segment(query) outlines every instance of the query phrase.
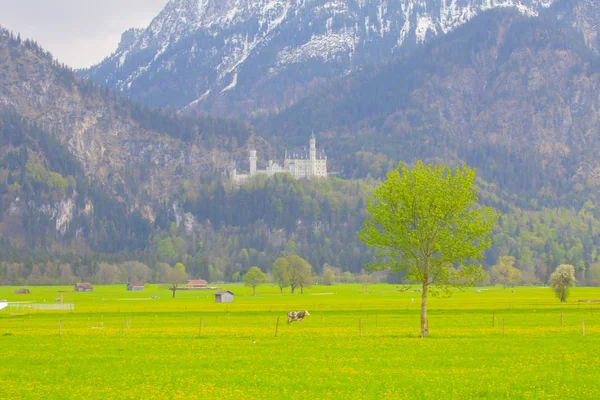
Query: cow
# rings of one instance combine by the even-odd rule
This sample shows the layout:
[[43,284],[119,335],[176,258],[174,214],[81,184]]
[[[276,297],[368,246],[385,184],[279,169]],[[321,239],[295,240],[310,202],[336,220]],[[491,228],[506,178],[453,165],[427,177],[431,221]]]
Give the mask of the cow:
[[287,315],[287,324],[289,325],[291,322],[296,321],[301,322],[305,316],[309,316],[310,315],[308,311],[290,311]]

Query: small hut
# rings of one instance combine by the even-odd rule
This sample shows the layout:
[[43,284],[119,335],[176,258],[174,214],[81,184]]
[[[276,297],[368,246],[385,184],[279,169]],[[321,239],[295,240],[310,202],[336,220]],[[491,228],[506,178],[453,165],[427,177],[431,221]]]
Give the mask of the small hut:
[[129,284],[128,282],[127,289],[129,291],[143,291],[145,287],[145,283],[135,282],[130,282]]
[[93,290],[92,285],[89,283],[76,283],[75,286],[75,291],[78,292],[92,292]]
[[215,293],[215,299],[216,303],[230,303],[234,302],[234,293],[230,291],[226,290],[228,291],[220,291]]

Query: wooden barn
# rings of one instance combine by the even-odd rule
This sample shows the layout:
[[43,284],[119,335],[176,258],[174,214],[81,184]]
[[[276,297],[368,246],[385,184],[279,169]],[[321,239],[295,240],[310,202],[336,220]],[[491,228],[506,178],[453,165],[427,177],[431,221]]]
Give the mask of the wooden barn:
[[207,288],[207,281],[203,280],[188,280],[187,287],[188,290],[192,290],[205,289]]
[[216,303],[230,303],[234,302],[234,293],[230,291],[226,290],[228,291],[220,291],[215,293],[215,299]]
[[131,282],[127,284],[127,290],[130,291],[143,291],[145,287],[145,283],[135,282]]
[[75,291],[78,292],[92,292],[93,290],[92,285],[89,283],[76,283],[75,286]]

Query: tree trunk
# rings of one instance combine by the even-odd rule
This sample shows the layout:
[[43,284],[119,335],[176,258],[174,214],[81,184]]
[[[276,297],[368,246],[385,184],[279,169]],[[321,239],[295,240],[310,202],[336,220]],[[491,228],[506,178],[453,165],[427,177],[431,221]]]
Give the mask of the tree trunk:
[[173,288],[171,289],[173,294],[172,293],[172,298],[175,298],[176,290],[177,289]]
[[256,296],[256,286],[254,286],[253,289],[253,296]]
[[293,284],[291,287],[291,293],[294,294],[295,288],[295,287]]
[[283,294],[283,286],[280,286],[280,294]]
[[301,294],[303,294],[303,286],[300,286],[301,290]]
[[422,289],[422,295],[421,318],[421,336],[424,337],[428,336],[427,312],[427,300],[428,288],[428,284],[424,283]]

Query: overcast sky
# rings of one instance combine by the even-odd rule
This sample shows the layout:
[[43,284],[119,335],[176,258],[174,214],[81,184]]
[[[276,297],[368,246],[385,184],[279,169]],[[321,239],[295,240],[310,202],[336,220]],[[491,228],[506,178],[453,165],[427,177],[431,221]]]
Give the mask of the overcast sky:
[[122,33],[129,28],[138,27],[146,27],[169,0],[0,0],[0,25],[16,33],[20,33],[23,38],[27,37],[36,41],[58,59],[73,68],[87,67],[100,61],[116,49]]

